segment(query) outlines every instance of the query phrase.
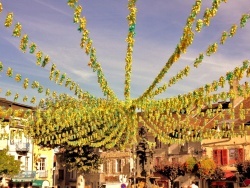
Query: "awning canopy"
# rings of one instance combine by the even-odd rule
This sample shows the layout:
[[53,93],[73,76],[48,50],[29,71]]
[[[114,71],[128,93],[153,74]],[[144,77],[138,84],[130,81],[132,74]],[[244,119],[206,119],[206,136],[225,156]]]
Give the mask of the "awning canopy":
[[224,173],[225,173],[224,177],[227,178],[229,178],[235,176],[235,172],[233,172],[229,170],[225,170]]
[[46,180],[35,180],[32,182],[32,186],[41,187],[49,186],[49,182]]
[[12,178],[12,180],[10,181],[15,182],[31,182],[34,180],[30,178]]

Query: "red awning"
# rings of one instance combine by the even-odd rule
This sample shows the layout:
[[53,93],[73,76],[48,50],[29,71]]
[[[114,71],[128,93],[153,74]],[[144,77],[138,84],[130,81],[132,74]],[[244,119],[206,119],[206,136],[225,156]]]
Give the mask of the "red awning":
[[235,173],[229,170],[225,170],[224,173],[225,173],[224,177],[227,178],[229,178],[235,176]]

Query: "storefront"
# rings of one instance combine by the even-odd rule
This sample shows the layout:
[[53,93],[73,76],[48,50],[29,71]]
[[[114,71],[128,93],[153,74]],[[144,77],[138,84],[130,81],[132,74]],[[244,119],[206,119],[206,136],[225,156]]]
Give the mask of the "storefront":
[[32,182],[32,180],[22,179],[12,179],[9,183],[9,187],[16,188],[22,188],[20,187],[25,188],[31,188]]
[[212,188],[233,188],[238,187],[236,182],[232,181],[215,181],[211,183]]
[[33,180],[32,184],[32,188],[47,188],[51,185],[49,185],[49,181],[45,180]]
[[236,179],[236,173],[235,171],[225,170],[224,171],[224,176],[223,180],[212,181],[211,183],[211,187],[214,188],[232,188],[239,187],[237,182]]

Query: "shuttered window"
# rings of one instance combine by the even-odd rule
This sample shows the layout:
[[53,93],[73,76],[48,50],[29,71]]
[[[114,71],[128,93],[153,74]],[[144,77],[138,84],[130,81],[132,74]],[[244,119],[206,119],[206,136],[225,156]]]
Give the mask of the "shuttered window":
[[213,150],[213,158],[215,163],[219,166],[221,165],[221,150],[217,149],[215,150]]
[[103,165],[103,172],[109,174],[110,172],[110,160],[109,162],[108,160],[104,162]]
[[116,173],[122,172],[122,163],[121,159],[116,159]]
[[126,159],[121,159],[121,172],[124,173],[126,164]]
[[228,150],[226,149],[222,149],[221,152],[222,161],[221,162],[222,165],[228,165]]
[[238,162],[240,162],[244,160],[244,149],[242,148],[232,148],[230,149],[229,150],[229,164],[234,164]]
[[215,163],[219,166],[223,165],[227,165],[228,163],[228,150],[226,149],[217,149],[213,150],[213,158]]
[[238,162],[240,162],[244,161],[244,149],[242,148],[238,148]]

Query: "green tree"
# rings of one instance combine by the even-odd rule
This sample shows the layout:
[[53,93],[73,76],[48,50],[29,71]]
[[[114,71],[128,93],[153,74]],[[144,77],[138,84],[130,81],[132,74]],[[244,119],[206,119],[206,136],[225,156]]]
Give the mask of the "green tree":
[[174,181],[180,176],[184,176],[185,174],[185,169],[183,164],[177,163],[171,163],[166,165],[162,168],[156,166],[155,169],[155,171],[165,176],[169,179],[171,183],[171,187],[173,187]]
[[62,151],[63,151],[61,156],[60,156],[62,160],[64,165],[68,167],[70,171],[73,170],[75,170],[84,172],[91,171],[97,171],[100,163],[100,157],[98,153],[97,152],[96,153],[94,148],[87,145],[85,146],[80,146],[74,147],[70,146],[64,147]]
[[8,176],[12,176],[18,174],[20,171],[21,161],[16,160],[15,161],[14,156],[10,155],[7,153],[9,151],[6,149],[4,149],[0,151],[0,176],[4,176],[4,175]]
[[185,171],[189,173],[193,173],[194,172],[194,168],[198,161],[197,160],[195,157],[191,156],[192,157],[187,158],[186,162],[184,164]]

